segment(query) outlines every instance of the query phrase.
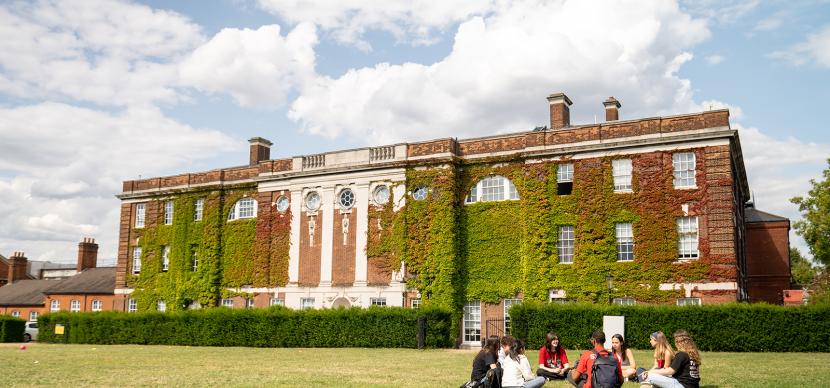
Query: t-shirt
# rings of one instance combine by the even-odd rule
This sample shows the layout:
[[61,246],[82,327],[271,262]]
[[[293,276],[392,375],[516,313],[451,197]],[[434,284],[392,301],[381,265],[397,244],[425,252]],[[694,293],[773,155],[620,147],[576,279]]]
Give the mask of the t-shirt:
[[700,377],[699,370],[699,366],[689,356],[686,352],[677,352],[671,364],[671,368],[675,371],[672,377],[682,384],[684,388],[699,388]]
[[471,380],[476,381],[483,379],[490,368],[490,365],[496,363],[496,356],[490,352],[482,351],[478,353],[473,362],[473,366],[471,376]]
[[539,350],[538,359],[538,365],[543,365],[549,368],[562,368],[564,365],[569,363],[566,353],[565,349],[560,346],[556,352],[549,352],[547,348],[544,346]]
[[[592,351],[589,350],[583,353],[579,359],[576,371],[582,374],[587,374],[587,379],[583,388],[591,388],[592,367],[597,355]],[[600,345],[598,345],[593,349],[597,352],[603,355],[607,355],[609,352]],[[617,362],[617,372],[620,378],[620,381],[623,381],[622,373],[620,364]]]

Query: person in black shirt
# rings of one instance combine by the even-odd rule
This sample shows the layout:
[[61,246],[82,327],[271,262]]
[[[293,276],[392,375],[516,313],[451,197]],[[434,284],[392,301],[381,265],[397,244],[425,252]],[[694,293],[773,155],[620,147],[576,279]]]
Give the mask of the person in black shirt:
[[675,345],[678,350],[670,366],[662,369],[654,369],[650,371],[645,371],[640,374],[640,381],[651,383],[654,387],[665,388],[699,388],[700,378],[700,373],[699,368],[701,364],[700,353],[695,343],[687,331],[683,330],[679,330],[674,333]]
[[479,382],[483,380],[489,370],[497,368],[498,356],[498,352],[500,340],[498,336],[490,336],[487,339],[483,347],[476,356],[473,361],[471,376],[471,381],[475,381]]

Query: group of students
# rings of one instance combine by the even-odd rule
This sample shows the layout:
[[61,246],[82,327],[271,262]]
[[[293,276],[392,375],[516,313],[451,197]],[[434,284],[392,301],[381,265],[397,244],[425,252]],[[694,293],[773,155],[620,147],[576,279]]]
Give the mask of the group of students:
[[603,348],[606,339],[604,331],[597,330],[590,337],[592,348],[581,355],[576,365],[572,368],[558,336],[554,331],[547,334],[544,345],[539,349],[537,371],[533,373],[525,353],[525,344],[520,340],[510,336],[489,336],[474,359],[471,380],[461,387],[497,387],[535,388],[542,387],[548,380],[565,379],[577,388],[617,388],[625,381],[632,381],[660,388],[699,388],[701,359],[697,346],[687,331],[678,329],[673,335],[677,353],[660,330],[651,334],[650,343],[654,350],[654,366],[649,370],[638,368],[632,351],[628,347],[622,335],[616,333],[612,338],[611,350]]

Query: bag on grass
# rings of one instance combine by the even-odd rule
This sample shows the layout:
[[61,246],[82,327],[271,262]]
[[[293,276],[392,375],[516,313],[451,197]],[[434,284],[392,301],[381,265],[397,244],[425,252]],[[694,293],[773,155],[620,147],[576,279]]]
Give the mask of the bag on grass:
[[595,350],[592,350],[596,357],[592,364],[591,385],[594,388],[619,388],[623,384],[618,373],[617,374],[618,369],[617,360],[610,352],[604,351],[605,355],[604,356]]

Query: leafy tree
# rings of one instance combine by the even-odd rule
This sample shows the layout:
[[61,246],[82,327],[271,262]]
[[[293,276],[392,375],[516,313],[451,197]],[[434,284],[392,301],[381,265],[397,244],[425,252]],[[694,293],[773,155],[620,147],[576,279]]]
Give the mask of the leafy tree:
[[[823,179],[819,181],[811,180],[812,188],[806,197],[792,197],[791,202],[798,205],[802,215],[802,220],[795,222],[794,227],[797,233],[803,237],[808,245],[813,256],[814,261],[826,266],[830,264],[830,167],[823,171]],[[830,158],[827,163],[830,165]]]
[[789,252],[790,252],[791,274],[791,283],[802,286],[806,286],[811,283],[817,272],[816,268],[813,267],[809,260],[802,256],[801,252],[796,247],[790,247]]
[[816,275],[809,287],[809,293],[810,291],[808,302],[810,304],[830,304],[830,272],[824,270]]

